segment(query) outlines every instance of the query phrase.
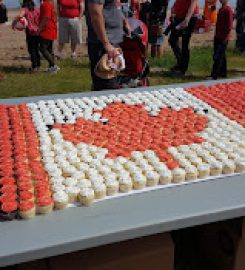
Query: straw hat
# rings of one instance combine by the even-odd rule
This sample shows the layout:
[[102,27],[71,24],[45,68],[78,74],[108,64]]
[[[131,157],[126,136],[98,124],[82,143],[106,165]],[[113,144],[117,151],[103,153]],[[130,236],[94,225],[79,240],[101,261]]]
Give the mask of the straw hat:
[[[109,59],[108,58],[108,54],[104,54],[99,61],[96,66],[94,71],[97,77],[104,79],[112,79],[116,77],[119,73],[122,68],[122,64],[121,59],[120,57],[116,57],[113,59],[113,63],[110,63]],[[120,55],[122,55],[122,53],[121,49],[118,49],[119,56]],[[118,68],[111,68],[112,64]]]

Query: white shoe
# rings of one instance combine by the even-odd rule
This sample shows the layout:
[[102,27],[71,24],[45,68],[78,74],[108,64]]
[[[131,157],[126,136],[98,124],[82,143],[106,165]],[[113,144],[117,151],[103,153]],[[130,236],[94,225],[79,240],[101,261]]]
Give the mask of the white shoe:
[[71,56],[72,59],[76,59],[77,58],[77,54],[76,53],[72,53]]
[[56,52],[54,56],[55,56],[55,58],[59,60],[60,58],[61,60],[61,53],[60,52]]
[[56,74],[59,70],[60,72],[60,68],[56,65],[52,67],[50,67],[47,69],[47,73],[52,74]]

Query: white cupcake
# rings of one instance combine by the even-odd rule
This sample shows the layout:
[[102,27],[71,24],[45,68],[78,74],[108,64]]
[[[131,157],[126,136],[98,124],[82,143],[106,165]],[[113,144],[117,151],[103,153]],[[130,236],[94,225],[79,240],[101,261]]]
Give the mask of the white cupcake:
[[235,172],[237,173],[241,173],[245,172],[245,159],[243,158],[239,158],[235,160],[236,169]]
[[133,179],[133,187],[135,190],[139,190],[145,188],[147,181],[145,176],[141,174],[134,174]]
[[104,160],[103,158],[101,162],[103,162],[101,163],[110,167],[112,167],[113,163],[114,165],[114,160],[113,159],[105,158]]
[[187,180],[185,181],[191,181],[196,180],[198,176],[198,172],[195,166],[187,166],[186,168],[185,166],[186,175],[185,179]]
[[124,157],[118,157],[116,158],[116,162],[117,162],[123,165],[124,164],[128,161],[128,159]]
[[111,167],[112,171],[117,172],[124,169],[123,168],[123,167],[120,163],[116,162],[118,163],[114,163]]
[[76,170],[77,171],[75,167],[71,166],[69,166],[62,169],[63,173],[62,173],[64,177],[71,177],[75,172],[76,174]]
[[193,165],[198,166],[202,164],[202,159],[195,156],[193,157],[191,157],[190,160]]
[[64,191],[65,191],[65,186],[61,184],[53,184],[52,186],[51,184],[51,189],[53,192]]
[[102,183],[95,183],[93,186],[95,197],[95,199],[101,199],[105,197],[106,197],[106,191],[107,193],[106,185]]
[[90,206],[94,201],[95,196],[94,191],[92,188],[84,188],[82,189],[81,189],[78,195],[79,200],[82,205],[86,206]]
[[185,178],[186,174],[185,170],[180,168],[177,168],[172,171],[173,177],[173,183],[180,183],[185,181]]
[[218,161],[213,161],[215,162],[212,162],[208,165],[210,165],[210,175],[213,176],[217,176],[221,174],[222,174],[222,168],[223,170],[222,163]]
[[76,186],[78,182],[77,179],[70,177],[66,178],[64,181],[64,185],[68,187],[69,186]]
[[81,180],[86,179],[86,176],[84,172],[82,171],[78,171],[72,175],[72,179],[73,178],[77,180]]
[[146,174],[147,186],[155,186],[159,184],[159,177],[160,177],[158,173],[151,171],[153,172],[149,172]]
[[223,164],[223,169],[222,173],[225,174],[233,174],[235,172],[236,166],[234,161],[230,160],[226,159],[228,160],[226,160],[222,162]]
[[77,182],[77,186],[81,189],[86,188],[91,188],[92,186],[91,181],[90,181],[86,179],[82,179],[84,180],[80,180]]
[[158,172],[159,174],[159,183],[162,185],[170,184],[172,180],[173,176],[171,171],[168,169],[164,169],[166,170],[162,170]]
[[132,159],[135,160],[140,159],[138,158],[143,158],[143,156],[142,152],[137,151],[133,151],[131,154]]
[[120,191],[125,193],[131,191],[133,186],[132,179],[131,181],[130,177],[125,176],[121,176],[119,179],[119,189]]
[[112,172],[110,167],[108,166],[104,166],[106,165],[102,166],[98,166],[97,168],[99,172],[100,173],[104,176],[105,176],[111,173]]
[[109,196],[111,196],[117,194],[119,191],[119,182],[115,180],[111,179],[107,180],[105,183],[108,197]]
[[80,191],[80,188],[76,186],[68,186],[66,189],[66,193],[67,193],[69,197],[69,201],[70,203],[77,202],[78,200],[78,195]]
[[58,209],[63,209],[67,207],[69,200],[69,198],[66,192],[62,191],[58,191],[53,194],[54,204],[55,208]]
[[200,179],[207,178],[210,174],[210,166],[208,164],[204,163],[202,164],[197,167],[198,173],[198,178],[202,178]]
[[62,178],[51,177],[53,178],[49,178],[51,179],[49,180],[52,185],[58,185],[56,184],[61,185],[62,185],[64,180],[64,178],[60,177]]

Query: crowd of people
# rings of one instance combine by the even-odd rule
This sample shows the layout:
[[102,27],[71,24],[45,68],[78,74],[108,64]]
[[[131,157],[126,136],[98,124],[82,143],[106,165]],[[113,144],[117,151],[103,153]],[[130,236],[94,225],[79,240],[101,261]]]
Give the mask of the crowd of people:
[[[169,34],[169,44],[176,58],[176,63],[171,69],[172,75],[179,76],[184,76],[188,69],[190,56],[189,44],[197,21],[199,17],[199,6],[197,0],[175,0],[174,4],[171,8],[171,13],[168,17],[169,1],[167,0],[73,0],[57,0],[57,6],[55,6],[52,0],[44,0],[40,1],[40,8],[37,8],[33,0],[24,0],[21,4],[21,9],[19,14],[14,20],[12,25],[13,29],[20,18],[25,17],[28,22],[26,30],[26,38],[28,51],[30,55],[32,65],[30,71],[35,72],[39,70],[41,64],[40,59],[40,52],[49,64],[48,73],[57,73],[60,69],[56,64],[56,60],[61,58],[65,44],[70,43],[71,49],[71,57],[75,59],[77,47],[81,42],[81,19],[85,14],[88,32],[87,42],[90,65],[93,90],[110,89],[114,89],[118,88],[118,82],[116,77],[108,79],[102,78],[97,75],[95,71],[97,64],[105,53],[113,63],[119,53],[119,48],[125,34],[131,35],[131,30],[128,21],[128,17],[133,17],[145,23],[148,28],[148,44],[151,48],[151,57],[161,57],[163,52],[163,42],[165,37]],[[213,68],[210,76],[214,79],[227,76],[226,50],[230,37],[233,26],[233,22],[234,16],[237,20],[237,27],[236,25],[237,37],[236,46],[241,52],[245,51],[245,0],[237,0],[237,7],[235,15],[233,10],[229,4],[229,0],[219,0],[221,4],[218,14],[215,18],[216,27],[214,39]],[[8,21],[6,8],[2,0],[0,0],[0,24]],[[58,50],[54,54],[53,43],[58,38]],[[212,2],[210,10],[216,10],[217,0]]]

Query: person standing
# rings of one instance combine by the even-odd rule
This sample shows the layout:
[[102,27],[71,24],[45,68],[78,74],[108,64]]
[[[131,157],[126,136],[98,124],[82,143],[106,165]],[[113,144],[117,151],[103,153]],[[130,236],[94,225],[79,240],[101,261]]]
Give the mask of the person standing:
[[40,40],[40,50],[44,58],[48,61],[49,67],[47,70],[48,73],[56,73],[61,69],[56,65],[55,64],[55,60],[53,50],[53,44],[55,39],[56,41],[57,37],[57,18],[54,6],[52,0],[43,0],[40,7],[40,22],[39,26]]
[[97,91],[104,89],[114,89],[118,88],[117,78],[109,79],[104,79],[100,78],[95,74],[94,70],[98,62],[105,53],[108,53],[108,58],[114,60],[118,54],[118,49],[119,45],[123,40],[123,27],[124,17],[122,11],[118,9],[116,4],[116,0],[85,0],[85,12],[88,29],[88,52],[90,63],[91,74],[92,80],[92,90]]
[[221,5],[222,5],[218,13],[218,15],[215,34],[214,41],[214,50],[213,59],[214,61],[211,76],[214,80],[218,79],[218,77],[227,77],[227,68],[226,51],[228,43],[231,33],[233,25],[233,21],[234,13],[232,9],[229,4],[229,0],[220,0]]
[[129,1],[131,2],[130,4],[133,12],[134,14],[134,18],[138,20],[139,18],[140,2],[140,0],[133,0]]
[[149,16],[149,20],[147,24],[148,25],[149,33],[149,45],[151,45],[151,57],[155,57],[156,55],[159,59],[162,56],[163,50],[164,35],[165,23],[167,13],[168,5],[168,0],[160,0],[162,1],[156,0],[152,0],[151,2]]
[[29,72],[33,73],[38,71],[41,65],[39,49],[40,42],[39,31],[39,23],[40,9],[36,8],[35,4],[33,0],[26,0],[24,1],[23,2],[22,7],[19,14],[13,22],[12,25],[13,30],[15,26],[15,25],[18,21],[20,18],[25,17],[28,23],[26,29],[26,40],[28,51],[30,55],[31,59],[31,63],[32,65]]
[[8,20],[7,9],[5,5],[3,0],[0,0],[0,24],[3,24],[7,22]]
[[245,52],[245,0],[237,0],[236,12],[236,16],[235,16],[237,20],[236,29],[237,38],[236,41],[236,48],[241,52]]
[[149,20],[149,16],[151,5],[150,1],[148,0],[144,1],[142,1],[141,5],[140,3],[139,19],[140,20],[146,24],[147,24],[148,20]]
[[[175,66],[171,70],[172,74],[178,76],[184,76],[188,69],[190,56],[189,45],[191,38],[192,34],[194,30],[197,19],[197,16],[199,12],[198,0],[175,0],[172,10],[171,18],[173,25],[171,28],[171,33],[169,39],[169,43],[174,53],[177,62]],[[179,46],[179,41],[180,37],[182,40],[182,47]]]
[[58,58],[60,58],[65,44],[71,42],[71,56],[72,58],[76,58],[76,53],[77,47],[81,42],[81,19],[83,15],[83,0],[58,0],[57,2],[57,6],[59,21],[59,27],[58,42],[59,44],[57,53],[54,55]]

